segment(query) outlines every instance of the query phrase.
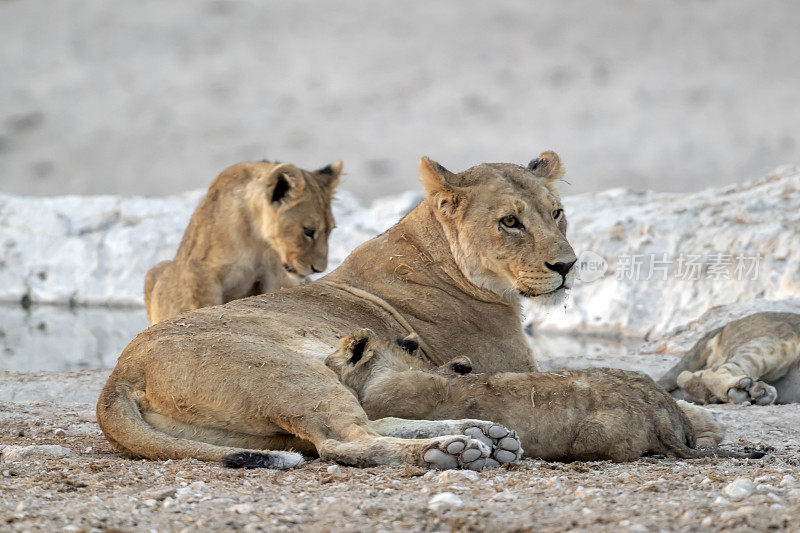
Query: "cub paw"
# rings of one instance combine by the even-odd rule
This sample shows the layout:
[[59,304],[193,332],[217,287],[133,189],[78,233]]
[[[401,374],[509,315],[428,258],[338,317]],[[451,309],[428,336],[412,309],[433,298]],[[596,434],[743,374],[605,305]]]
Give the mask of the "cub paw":
[[485,468],[494,468],[506,463],[516,463],[521,459],[523,452],[521,441],[515,431],[510,430],[504,426],[490,422],[478,421],[476,420],[462,429],[464,434],[482,442],[491,448],[491,456],[486,460]]
[[464,435],[439,437],[434,439],[434,444],[424,452],[423,459],[430,468],[444,470],[461,468],[475,470],[482,470],[491,453],[491,448],[480,441]]

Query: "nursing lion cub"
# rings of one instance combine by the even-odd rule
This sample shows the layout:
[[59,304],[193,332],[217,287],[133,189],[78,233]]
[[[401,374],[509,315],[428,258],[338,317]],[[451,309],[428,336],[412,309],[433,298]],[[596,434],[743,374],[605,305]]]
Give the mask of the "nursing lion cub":
[[684,355],[682,359],[659,380],[658,384],[679,397],[685,397],[699,403],[711,403],[726,402],[763,405],[800,402],[800,314],[784,312],[760,312],[731,322],[706,334]]
[[348,332],[365,327],[388,339],[417,334],[421,356],[438,365],[465,353],[474,354],[473,364],[477,371],[530,371],[536,368],[522,329],[518,296],[551,301],[564,293],[572,281],[575,255],[566,238],[566,219],[554,184],[564,172],[556,154],[547,151],[524,167],[512,164],[481,164],[456,175],[424,157],[420,164],[420,176],[427,198],[393,227],[357,248],[334,272],[309,284],[191,311],[158,323],[138,335],[124,350],[97,403],[97,419],[107,439],[127,455],[158,459],[194,458],[237,466],[286,468],[300,463],[299,455],[284,451],[292,449],[351,465],[408,464],[442,468],[482,468],[505,459],[500,441],[515,438],[508,429],[480,420],[420,421],[394,419],[370,420],[353,394],[323,362]]
[[[701,445],[713,447],[723,439],[724,431],[711,412],[684,402],[677,402],[646,375],[636,372],[605,368],[542,373],[515,373],[471,374],[471,363],[467,357],[460,357],[436,370],[414,355],[418,343],[408,338],[397,341],[403,349],[378,337],[371,331],[361,329],[343,338],[338,348],[325,362],[357,396],[369,417],[393,417],[429,419],[472,417],[492,419],[516,430],[526,456],[549,460],[597,460],[632,461],[649,452],[680,458],[695,458],[713,455],[740,457],[745,455],[716,449],[696,449],[696,433]],[[514,461],[521,452],[516,439],[494,444],[502,449],[494,454],[502,461]]]
[[155,323],[189,310],[226,303],[233,300],[300,284],[307,275],[327,269],[327,241],[334,224],[330,206],[333,192],[339,181],[342,165],[340,161],[313,172],[302,170],[290,164],[264,162],[236,164],[223,171],[211,184],[207,194],[193,214],[174,259],[159,263],[148,272],[145,281],[145,303],[150,322]]

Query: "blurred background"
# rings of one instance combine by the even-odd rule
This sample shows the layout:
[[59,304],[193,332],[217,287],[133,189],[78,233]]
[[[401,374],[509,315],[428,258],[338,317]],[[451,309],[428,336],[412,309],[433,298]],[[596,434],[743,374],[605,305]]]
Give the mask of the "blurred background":
[[363,200],[416,187],[417,160],[425,153],[456,172],[481,161],[526,162],[545,148],[557,149],[568,167],[569,193],[619,186],[670,191],[687,191],[761,176],[778,164],[800,162],[800,3],[744,1],[407,1],[401,2],[172,0],[168,1],[3,0],[0,11],[0,192],[37,195],[114,193],[160,195],[205,187],[221,169],[237,161],[267,158],[315,168],[340,158],[346,161],[344,187]]

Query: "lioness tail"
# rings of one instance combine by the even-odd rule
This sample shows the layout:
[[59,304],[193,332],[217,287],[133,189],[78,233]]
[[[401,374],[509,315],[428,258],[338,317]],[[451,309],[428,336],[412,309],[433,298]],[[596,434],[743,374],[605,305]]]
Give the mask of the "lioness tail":
[[203,442],[174,437],[153,427],[144,420],[141,414],[138,403],[128,386],[113,384],[109,382],[102,391],[97,407],[97,420],[104,434],[114,447],[129,456],[159,460],[192,458],[205,461],[220,462],[230,467],[286,469],[302,464],[303,460],[302,455],[294,452],[253,450],[239,448],[219,446]]

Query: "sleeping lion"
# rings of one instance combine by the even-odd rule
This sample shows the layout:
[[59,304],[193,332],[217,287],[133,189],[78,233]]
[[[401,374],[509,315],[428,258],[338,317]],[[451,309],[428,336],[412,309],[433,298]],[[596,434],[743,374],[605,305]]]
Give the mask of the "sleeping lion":
[[713,403],[726,402],[763,405],[800,402],[800,314],[784,312],[760,312],[731,322],[706,334],[683,356],[681,360],[660,379],[658,384],[675,395],[700,403]]
[[[414,356],[419,346],[413,338],[399,339],[397,345],[378,338],[372,331],[361,329],[343,338],[338,349],[326,358],[326,364],[355,393],[368,416],[430,419],[470,417],[491,419],[514,429],[520,438],[525,455],[546,460],[597,460],[632,461],[647,453],[682,458],[694,458],[711,456],[746,457],[742,454],[714,448],[724,437],[724,430],[710,411],[684,402],[677,402],[647,376],[641,373],[605,368],[543,373],[517,373],[471,374],[471,363],[467,357],[460,357],[437,369]],[[510,462],[520,452],[516,440],[501,441],[494,446],[503,449],[495,455]]]

